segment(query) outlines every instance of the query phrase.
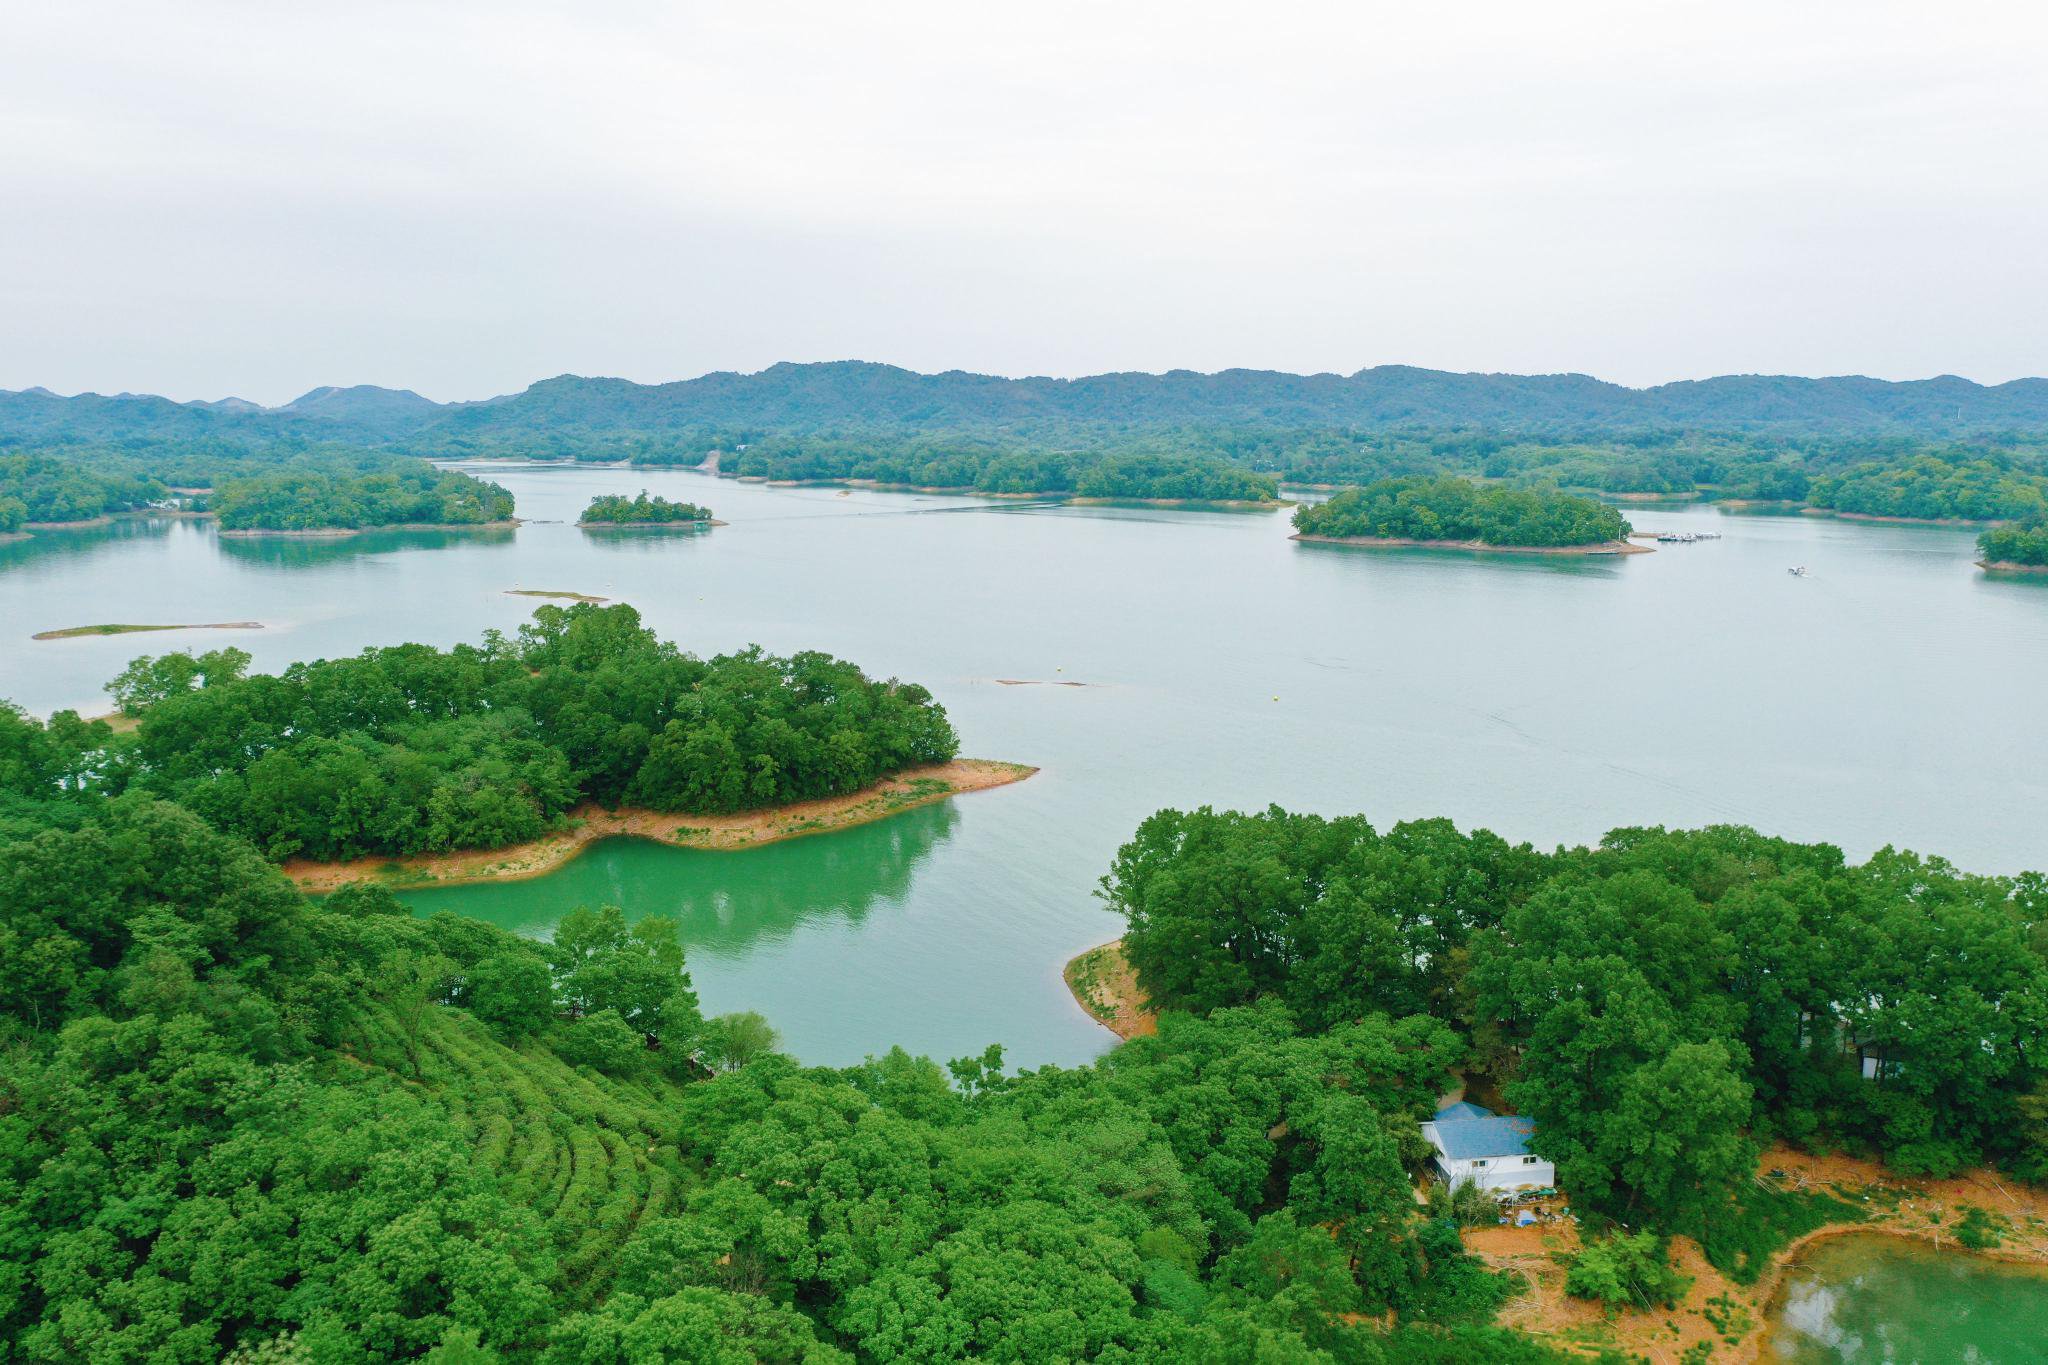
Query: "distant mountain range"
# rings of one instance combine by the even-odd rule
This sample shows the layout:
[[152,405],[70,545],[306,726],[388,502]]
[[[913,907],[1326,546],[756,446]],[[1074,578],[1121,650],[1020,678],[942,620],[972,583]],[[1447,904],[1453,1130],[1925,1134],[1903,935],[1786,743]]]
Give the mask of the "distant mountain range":
[[0,392],[0,442],[23,443],[203,438],[336,440],[456,447],[553,436],[582,440],[719,430],[784,432],[879,427],[956,431],[1041,431],[1065,427],[1158,428],[1186,425],[1259,427],[1460,428],[1579,434],[1668,429],[1858,435],[2048,432],[2048,379],[2030,378],[1987,387],[1952,375],[1917,381],[1741,375],[1633,389],[1580,375],[1475,374],[1383,365],[1347,376],[1259,371],[1116,373],[1073,379],[1007,378],[954,371],[930,375],[866,361],[776,365],[753,375],[725,372],[659,385],[566,375],[537,382],[522,392],[478,402],[438,404],[413,392],[366,385],[318,388],[277,409],[232,398],[186,404],[144,394],[58,396],[42,388]]

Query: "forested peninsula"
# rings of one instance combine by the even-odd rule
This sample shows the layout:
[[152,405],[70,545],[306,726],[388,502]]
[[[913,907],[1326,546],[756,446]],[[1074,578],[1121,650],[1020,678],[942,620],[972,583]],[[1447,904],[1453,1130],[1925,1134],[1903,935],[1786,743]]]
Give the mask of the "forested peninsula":
[[2048,517],[2048,472],[2020,465],[2008,458],[1945,459],[1932,454],[1856,466],[1842,473],[1814,480],[1805,499],[1808,508],[1840,515],[1890,520],[1935,521],[1987,521]]
[[1640,549],[1627,543],[1630,525],[1614,508],[1590,499],[1551,492],[1483,486],[1458,478],[1411,476],[1384,480],[1338,493],[1323,503],[1302,506],[1293,514],[1297,540],[1348,544],[1581,553],[1631,553]]
[[1151,442],[1121,443],[1102,449],[1060,449],[1013,439],[876,432],[845,437],[785,436],[752,442],[723,473],[773,482],[851,482],[886,488],[1012,496],[1032,495],[1119,501],[1274,505],[1278,496],[1277,480],[1211,453],[1166,447]]
[[706,526],[716,524],[709,509],[688,502],[674,501],[658,496],[651,497],[643,489],[637,497],[629,498],[619,495],[604,495],[593,498],[581,514],[578,524],[587,527],[641,528],[667,526]]
[[168,489],[159,480],[126,472],[96,472],[71,461],[44,454],[0,454],[0,533],[18,532],[27,526],[91,522],[111,515],[140,509],[168,496]]
[[2048,514],[2043,514],[2019,523],[1991,528],[1980,535],[1978,543],[1983,566],[1990,569],[2048,571]]
[[210,506],[225,534],[322,534],[394,527],[466,528],[510,525],[515,505],[511,494],[502,487],[459,472],[437,469],[421,461],[402,461],[359,472],[299,467],[225,480],[213,491]]
[[668,813],[726,814],[862,792],[893,773],[950,762],[959,744],[942,707],[916,684],[871,681],[855,666],[815,652],[780,658],[752,649],[703,661],[655,637],[629,605],[541,606],[513,638],[488,631],[482,643],[440,650],[418,644],[370,649],[355,657],[297,664],[277,675],[245,675],[249,655],[234,649],[138,659],[110,685],[116,701],[136,725],[92,761],[107,785],[171,798],[272,857],[325,861],[506,847],[559,831],[568,812],[585,803]]

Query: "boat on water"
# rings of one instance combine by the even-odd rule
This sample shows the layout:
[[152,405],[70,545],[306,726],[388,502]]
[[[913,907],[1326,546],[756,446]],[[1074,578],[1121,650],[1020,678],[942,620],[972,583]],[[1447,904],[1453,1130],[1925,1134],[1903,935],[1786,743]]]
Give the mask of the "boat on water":
[[1803,565],[1789,567],[1788,573],[1794,576],[1804,577],[1809,575],[1809,569]]

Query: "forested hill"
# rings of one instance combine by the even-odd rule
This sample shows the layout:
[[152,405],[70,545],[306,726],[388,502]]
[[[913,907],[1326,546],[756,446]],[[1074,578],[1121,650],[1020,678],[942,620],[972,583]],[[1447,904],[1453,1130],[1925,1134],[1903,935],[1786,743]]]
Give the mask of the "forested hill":
[[955,371],[932,375],[866,362],[777,365],[755,374],[720,373],[659,385],[565,375],[536,383],[520,393],[476,403],[437,404],[407,391],[371,388],[319,389],[278,410],[241,403],[183,404],[148,396],[55,395],[39,389],[0,393],[0,442],[228,437],[390,440],[436,446],[544,436],[653,434],[711,428],[796,431],[856,426],[958,431],[1202,425],[1411,429],[1461,427],[1534,432],[1692,430],[1929,435],[1969,432],[2048,432],[2048,379],[2024,379],[1990,387],[1952,376],[1902,383],[1854,377],[1727,376],[1636,390],[1581,375],[1462,374],[1400,366],[1378,366],[1349,376],[1242,370],[1013,379]]

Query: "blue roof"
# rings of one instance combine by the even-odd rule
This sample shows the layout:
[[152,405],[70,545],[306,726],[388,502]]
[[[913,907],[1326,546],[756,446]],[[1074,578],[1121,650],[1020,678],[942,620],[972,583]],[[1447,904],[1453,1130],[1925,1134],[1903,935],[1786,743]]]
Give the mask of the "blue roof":
[[1439,1120],[1436,1127],[1438,1140],[1447,1156],[1454,1160],[1529,1155],[1528,1140],[1533,1131],[1533,1123],[1525,1118],[1513,1116],[1488,1116],[1447,1121]]
[[1469,1101],[1460,1100],[1438,1110],[1434,1116],[1434,1120],[1439,1123],[1473,1119],[1494,1117],[1493,1111]]

